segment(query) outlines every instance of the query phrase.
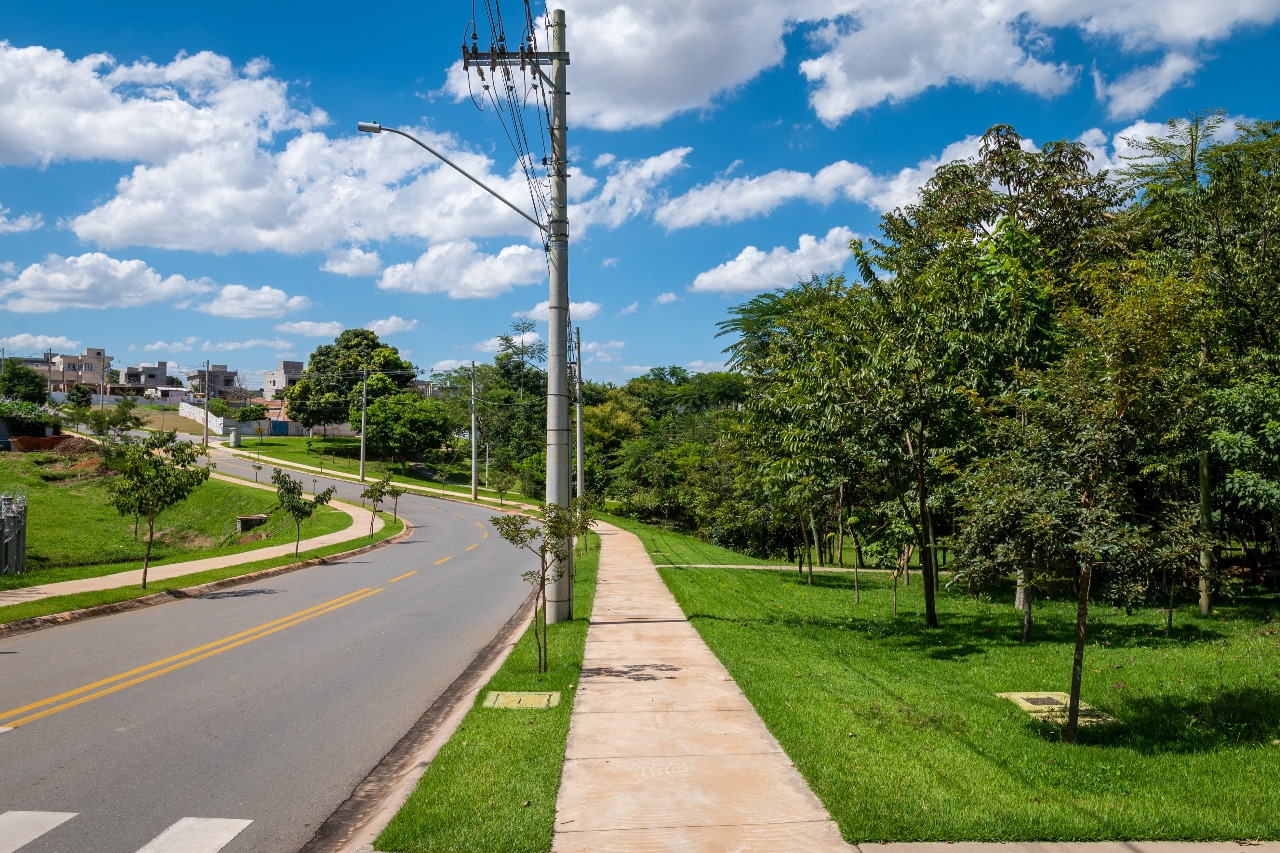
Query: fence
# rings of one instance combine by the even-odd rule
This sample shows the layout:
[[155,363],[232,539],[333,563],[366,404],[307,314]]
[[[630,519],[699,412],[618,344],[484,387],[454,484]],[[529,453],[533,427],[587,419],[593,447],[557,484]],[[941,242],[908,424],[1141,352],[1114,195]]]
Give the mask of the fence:
[[25,497],[6,494],[0,495],[0,575],[24,573],[26,566],[26,539],[27,501]]

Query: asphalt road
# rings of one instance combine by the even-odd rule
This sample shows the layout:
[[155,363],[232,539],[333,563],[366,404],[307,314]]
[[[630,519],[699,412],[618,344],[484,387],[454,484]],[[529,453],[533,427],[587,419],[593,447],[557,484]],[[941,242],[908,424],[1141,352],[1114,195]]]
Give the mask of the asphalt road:
[[[503,543],[486,523],[492,510],[406,495],[398,508],[417,528],[409,539],[337,564],[306,569],[200,597],[0,640],[0,727],[14,727],[0,733],[0,853],[18,848],[4,839],[33,838],[21,853],[134,853],[165,832],[205,837],[204,846],[151,848],[252,853],[294,853],[512,616],[529,591],[519,576],[533,558]],[[247,465],[218,458],[222,472],[252,474]],[[75,814],[51,828],[48,813]],[[358,487],[339,486],[340,496],[355,497]]]

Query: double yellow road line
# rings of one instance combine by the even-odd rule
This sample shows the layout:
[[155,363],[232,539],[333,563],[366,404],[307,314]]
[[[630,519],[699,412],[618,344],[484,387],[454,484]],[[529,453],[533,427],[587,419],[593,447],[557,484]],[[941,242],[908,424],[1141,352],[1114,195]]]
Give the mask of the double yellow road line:
[[0,712],[0,729],[17,727],[111,694],[230,650],[365,599],[382,592],[385,588],[364,588],[335,599],[218,640],[52,697],[5,712]]

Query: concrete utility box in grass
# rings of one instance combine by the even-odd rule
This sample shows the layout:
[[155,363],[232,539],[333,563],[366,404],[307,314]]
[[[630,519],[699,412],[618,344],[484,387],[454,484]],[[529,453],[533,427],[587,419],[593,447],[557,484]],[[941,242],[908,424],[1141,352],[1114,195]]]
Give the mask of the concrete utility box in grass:
[[268,517],[265,515],[251,515],[247,516],[237,516],[237,532],[242,534],[266,523]]

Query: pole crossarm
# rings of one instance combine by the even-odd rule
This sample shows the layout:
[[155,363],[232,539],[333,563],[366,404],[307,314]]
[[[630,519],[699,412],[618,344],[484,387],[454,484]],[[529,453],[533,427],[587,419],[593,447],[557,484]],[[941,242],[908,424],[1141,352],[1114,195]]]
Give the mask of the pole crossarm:
[[531,223],[545,234],[550,234],[550,228],[519,208],[496,191],[472,175],[435,149],[408,133],[398,129],[382,126],[376,122],[358,122],[358,131],[369,133],[390,132],[406,138],[415,143],[467,178]]

